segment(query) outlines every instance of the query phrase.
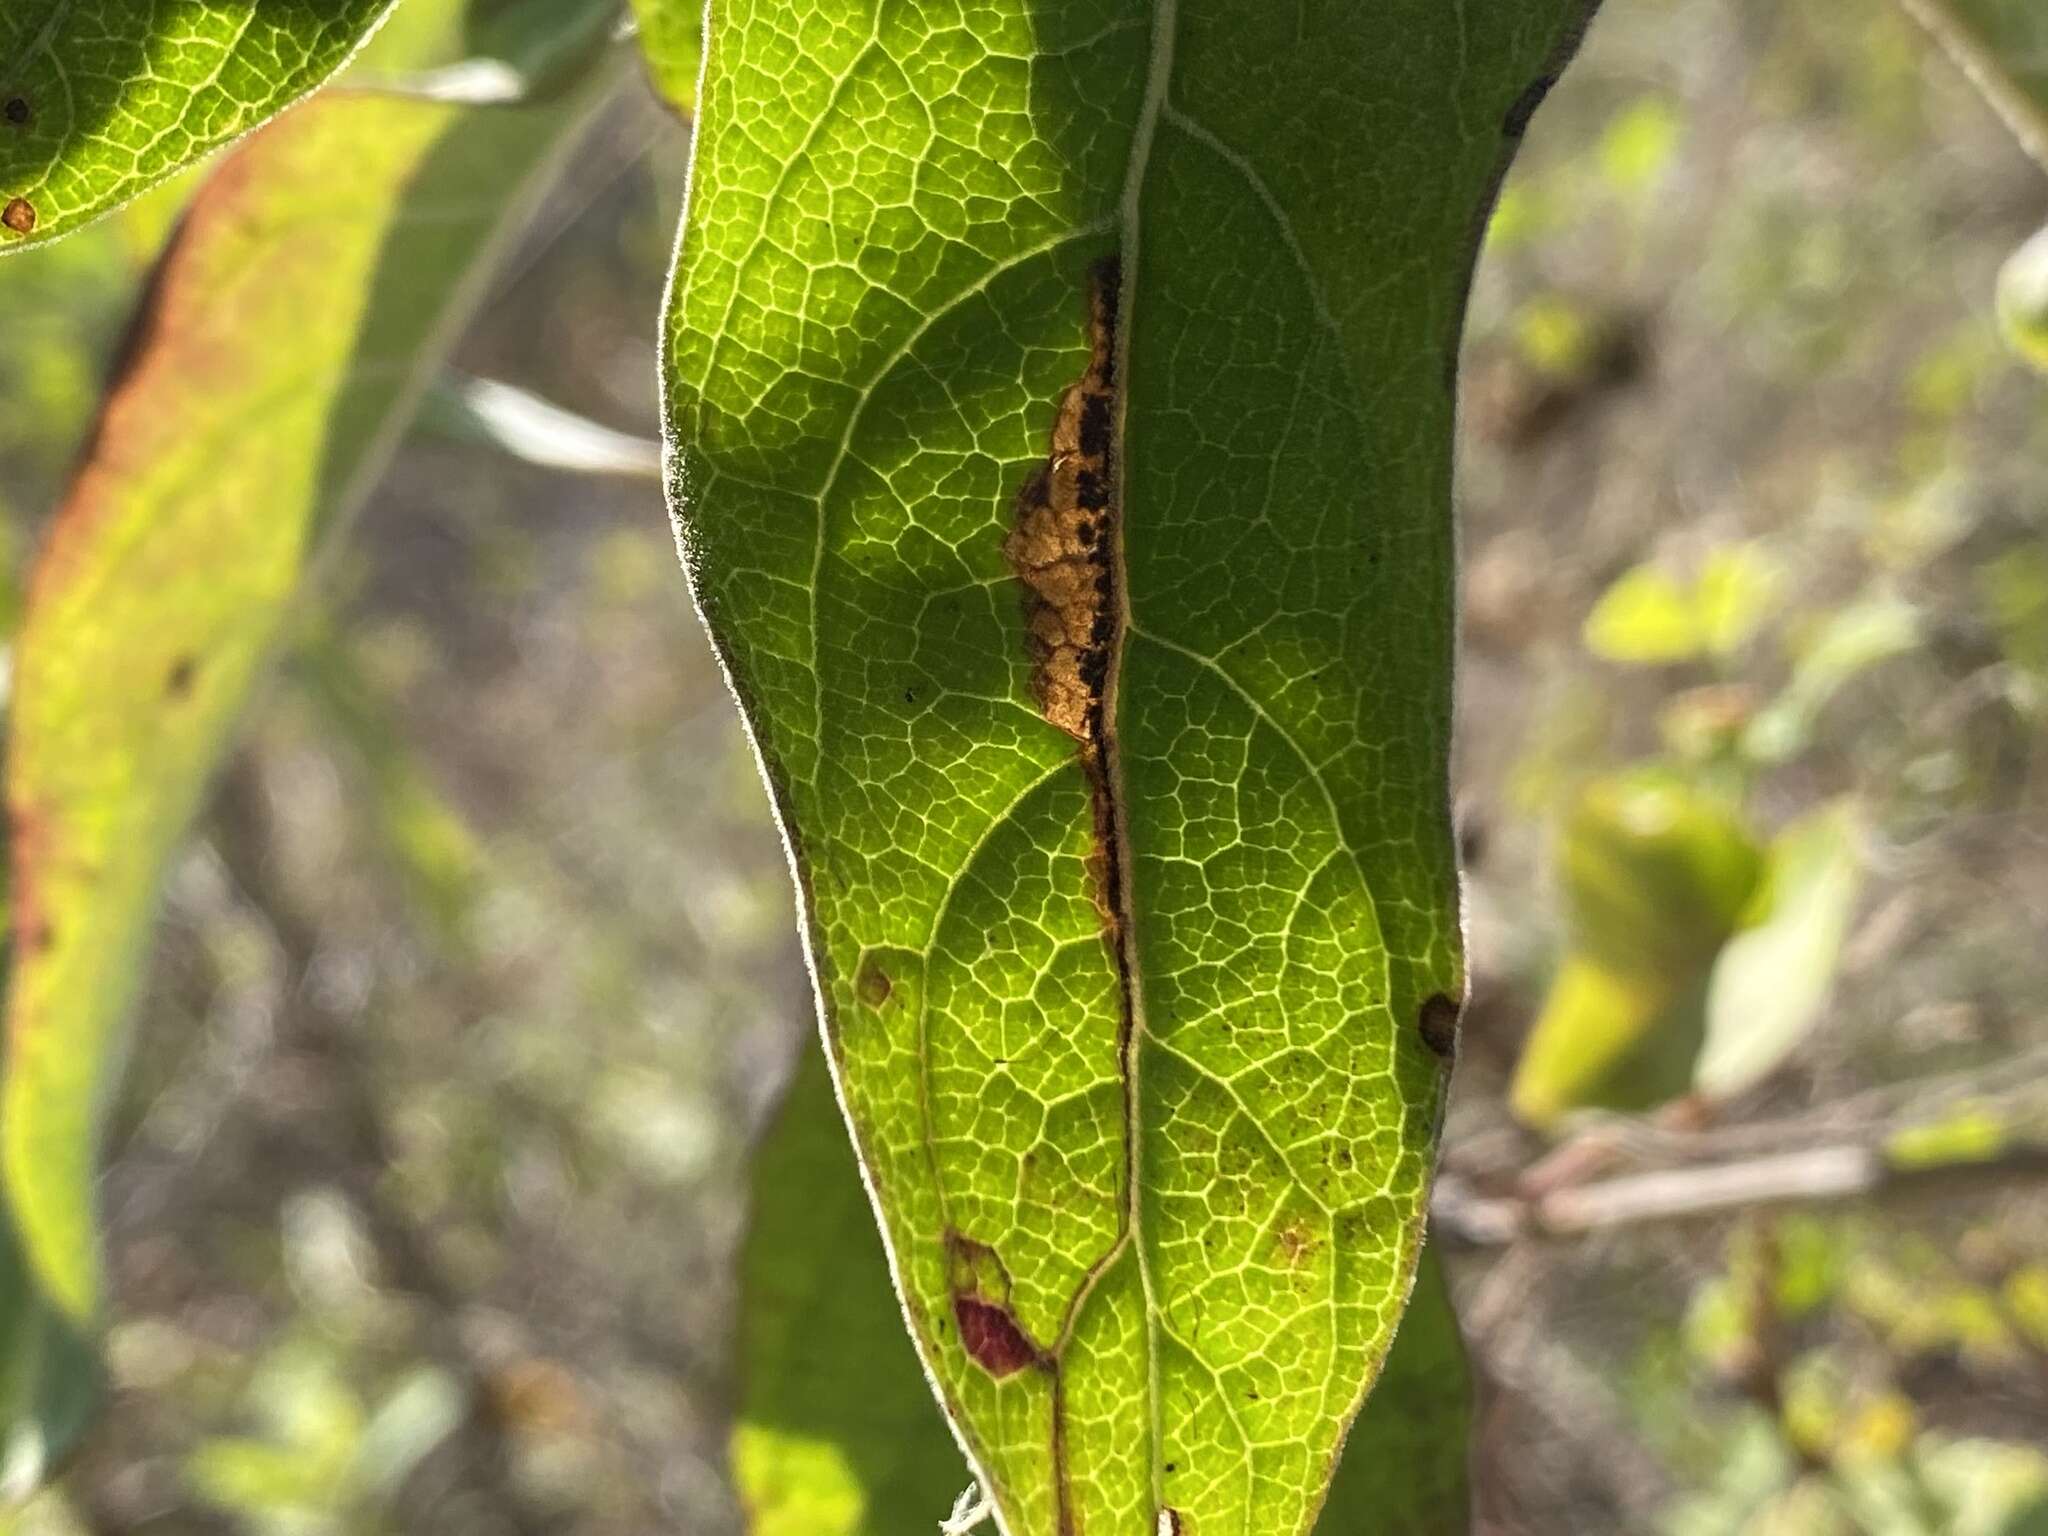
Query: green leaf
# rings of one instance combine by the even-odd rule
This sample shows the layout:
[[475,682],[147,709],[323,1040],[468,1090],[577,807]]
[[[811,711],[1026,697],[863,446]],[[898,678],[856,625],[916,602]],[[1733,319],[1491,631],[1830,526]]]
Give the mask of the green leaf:
[[1730,940],[1714,963],[1707,1009],[1706,1036],[1694,1077],[1695,1087],[1711,1097],[1727,1097],[1748,1088],[1777,1068],[1817,1023],[1829,994],[1860,887],[1859,820],[1854,805],[1844,801],[1811,814],[1779,834],[1772,844],[1762,892],[1763,913]]
[[754,1158],[752,1220],[740,1262],[738,1365],[743,1394],[731,1444],[733,1474],[752,1536],[884,1536],[897,1531],[931,1528],[969,1478],[962,1455],[946,1431],[900,1321],[901,1315],[867,1197],[839,1119],[824,1055],[806,1050],[778,1115]]
[[[808,1051],[777,1118],[755,1158],[753,1219],[742,1257],[739,1368],[744,1394],[732,1439],[733,1473],[752,1536],[881,1536],[930,1526],[969,1478],[960,1451],[946,1431],[907,1337],[857,1166],[841,1128],[824,1055]],[[1467,1530],[1471,1379],[1441,1267],[1426,1249],[1410,1306],[1384,1366],[1378,1389],[1352,1429],[1316,1531],[1326,1536],[1458,1536]]]
[[1568,924],[1564,957],[1517,1067],[1509,1098],[1518,1118],[1547,1129],[1572,1110],[1590,1107],[1642,1110],[1687,1091],[1705,1037],[1708,988],[1714,962],[1754,896],[1763,866],[1763,853],[1729,809],[1662,774],[1646,772],[1593,783],[1585,790],[1561,829],[1556,856]]
[[1446,778],[1452,626],[1450,389],[1474,244],[1498,174],[1588,8],[1578,1],[1271,5],[1262,0],[941,0],[919,7],[734,1],[712,7],[689,205],[667,336],[672,492],[696,594],[747,715],[791,850],[826,1035],[918,1349],[1010,1532],[1305,1531],[1410,1288],[1463,974]]
[[0,252],[56,238],[109,211],[276,114],[334,74],[389,9],[393,0],[289,0],[195,0],[172,6],[117,0],[9,0],[0,21]]
[[662,97],[678,112],[688,117],[695,111],[698,76],[702,59],[702,36],[705,8],[699,0],[633,0],[633,10],[639,29],[641,47],[652,82]]
[[18,959],[8,1001],[9,1058],[0,1108],[0,1161],[32,1264],[74,1319],[89,1320],[99,1302],[90,1200],[97,1114],[111,1087],[161,866],[182,834],[324,533],[367,489],[488,272],[503,233],[543,179],[582,108],[579,98],[537,109],[468,110],[412,99],[334,92],[245,144],[197,197],[147,296],[132,349],[38,563],[18,644],[6,791],[15,835]]

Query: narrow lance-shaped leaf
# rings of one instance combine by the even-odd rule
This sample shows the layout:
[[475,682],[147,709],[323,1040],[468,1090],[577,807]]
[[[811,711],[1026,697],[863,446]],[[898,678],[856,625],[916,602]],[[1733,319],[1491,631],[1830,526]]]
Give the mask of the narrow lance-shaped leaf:
[[0,11],[0,252],[57,237],[105,213],[276,114],[333,74],[391,7],[393,0],[189,0],[178,5],[142,4],[134,0],[10,0]]
[[366,490],[489,270],[502,233],[544,178],[589,97],[572,95],[546,107],[474,110],[397,97],[339,92],[312,103],[244,146],[202,190],[152,281],[126,362],[35,570],[19,645],[5,788],[14,841],[19,953],[8,1000],[9,1053],[0,1105],[0,1160],[30,1258],[52,1293],[76,1318],[89,1319],[99,1299],[90,1201],[97,1111],[111,1085],[161,867],[186,825],[304,576],[319,535]]
[[1452,627],[1450,477],[1454,364],[1473,249],[1496,178],[1584,17],[1581,0],[1274,4],[1261,0],[996,0],[916,5],[718,2],[710,9],[694,166],[666,349],[673,500],[696,593],[752,728],[793,858],[826,1036],[914,1338],[964,1445],[1014,1536],[1306,1531],[1409,1292],[1463,978],[1446,784]]
[[[967,1476],[903,1332],[885,1260],[852,1153],[837,1121],[825,1058],[815,1050],[806,1053],[775,1122],[754,1159],[752,1220],[742,1259],[738,1371],[743,1395],[732,1441],[733,1474],[751,1536],[887,1536],[925,1524],[951,1501]],[[1441,1269],[1425,1251],[1412,1301],[1388,1355],[1379,1388],[1354,1425],[1317,1527],[1318,1536],[1463,1536],[1468,1527],[1467,1463],[1472,1384]]]

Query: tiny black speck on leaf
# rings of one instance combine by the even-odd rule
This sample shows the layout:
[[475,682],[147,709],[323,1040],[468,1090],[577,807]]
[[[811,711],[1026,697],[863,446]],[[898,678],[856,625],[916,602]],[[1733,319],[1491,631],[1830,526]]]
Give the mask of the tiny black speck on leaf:
[[166,694],[175,699],[181,699],[190,693],[198,671],[197,661],[189,655],[181,655],[173,663],[166,676],[165,687]]
[[8,123],[17,126],[25,126],[31,121],[33,114],[29,103],[24,97],[16,96],[8,99],[4,106],[4,116]]

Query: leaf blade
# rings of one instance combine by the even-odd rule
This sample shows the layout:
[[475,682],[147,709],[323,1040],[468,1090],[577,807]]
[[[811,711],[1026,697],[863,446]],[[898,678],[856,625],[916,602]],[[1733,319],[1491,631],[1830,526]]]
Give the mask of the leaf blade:
[[249,131],[332,76],[389,11],[396,0],[344,0],[325,8],[216,3],[179,7],[175,13],[103,0],[29,0],[0,15],[0,95],[6,102],[0,125],[0,202],[8,209],[0,253],[60,237],[154,186],[202,156]]
[[491,251],[580,111],[580,101],[484,113],[399,97],[333,93],[252,139],[201,192],[157,274],[135,344],[37,564],[18,646],[5,784],[14,845],[19,953],[6,1001],[9,1051],[0,1097],[0,1164],[31,1263],[55,1301],[78,1323],[92,1320],[99,1293],[90,1196],[100,1106],[112,1085],[161,868],[188,822],[323,538],[378,473],[454,326],[475,302]]
[[[901,1314],[859,1171],[841,1126],[825,1056],[808,1048],[752,1163],[752,1214],[740,1266],[742,1306],[737,1347],[742,1396],[730,1444],[732,1471],[751,1536],[887,1536],[944,1510],[969,1473],[933,1402],[915,1352],[899,1327]],[[1381,1386],[1353,1426],[1316,1529],[1323,1536],[1462,1536],[1468,1527],[1468,1467],[1472,1381],[1444,1276],[1433,1250],[1424,1251],[1411,1304],[1388,1355]]]
[[[1010,2],[969,8],[713,7],[667,354],[672,497],[697,598],[751,727],[790,848],[825,1031],[921,1352],[1009,1530],[1305,1529],[1411,1283],[1449,1038],[1463,989],[1445,776],[1450,637],[1449,377],[1476,232],[1500,168],[1587,10],[1555,2],[1472,15],[1415,3],[1368,21],[1339,7],[1292,19],[1255,6]],[[1106,398],[1120,431],[1090,427]]]

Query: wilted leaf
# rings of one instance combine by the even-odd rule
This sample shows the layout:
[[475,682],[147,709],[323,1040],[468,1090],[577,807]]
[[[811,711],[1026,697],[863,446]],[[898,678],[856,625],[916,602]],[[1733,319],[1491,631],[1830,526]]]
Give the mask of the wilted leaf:
[[[970,1475],[934,1403],[902,1322],[866,1192],[842,1130],[823,1053],[806,1052],[778,1118],[755,1158],[753,1220],[742,1261],[739,1366],[743,1397],[732,1443],[733,1471],[751,1536],[891,1536],[898,1531],[929,1529]],[[1468,1515],[1467,1462],[1472,1383],[1441,1268],[1426,1250],[1407,1311],[1376,1390],[1353,1427],[1316,1531],[1330,1536],[1464,1536]]]
[[0,252],[58,237],[151,187],[199,157],[257,126],[332,75],[388,10],[393,0],[203,0],[172,6],[118,0],[9,0],[0,15]]
[[1780,833],[1771,846],[1760,902],[1745,929],[1734,936],[1713,964],[1704,1043],[1693,1084],[1708,1096],[1727,1097],[1755,1084],[1782,1063],[1813,1028],[1829,995],[1860,887],[1859,820],[1852,804],[1841,803],[1814,813]]
[[1560,832],[1556,857],[1567,922],[1564,957],[1517,1067],[1510,1098],[1517,1116],[1542,1128],[1579,1108],[1642,1109],[1675,1097],[1688,1089],[1705,1035],[1708,982],[1715,960],[1754,895],[1763,865],[1762,852],[1737,818],[1721,804],[1656,773],[1644,773],[1589,785]]
[[18,647],[6,787],[15,847],[19,953],[8,1002],[10,1050],[0,1123],[5,1179],[34,1268],[74,1318],[89,1319],[98,1301],[91,1212],[95,1119],[110,1086],[161,865],[181,834],[303,577],[318,534],[365,491],[486,274],[501,231],[549,164],[579,106],[471,111],[416,100],[341,92],[321,98],[246,144],[202,190],[153,281],[128,357],[37,567]]
[[880,7],[715,4],[666,355],[675,505],[698,598],[751,723],[794,860],[826,1034],[922,1355],[1011,1532],[1304,1531],[1409,1291],[1463,977],[1447,788],[1452,380],[1468,273],[1490,192],[1587,7],[1575,0],[1489,5],[1028,0]]

